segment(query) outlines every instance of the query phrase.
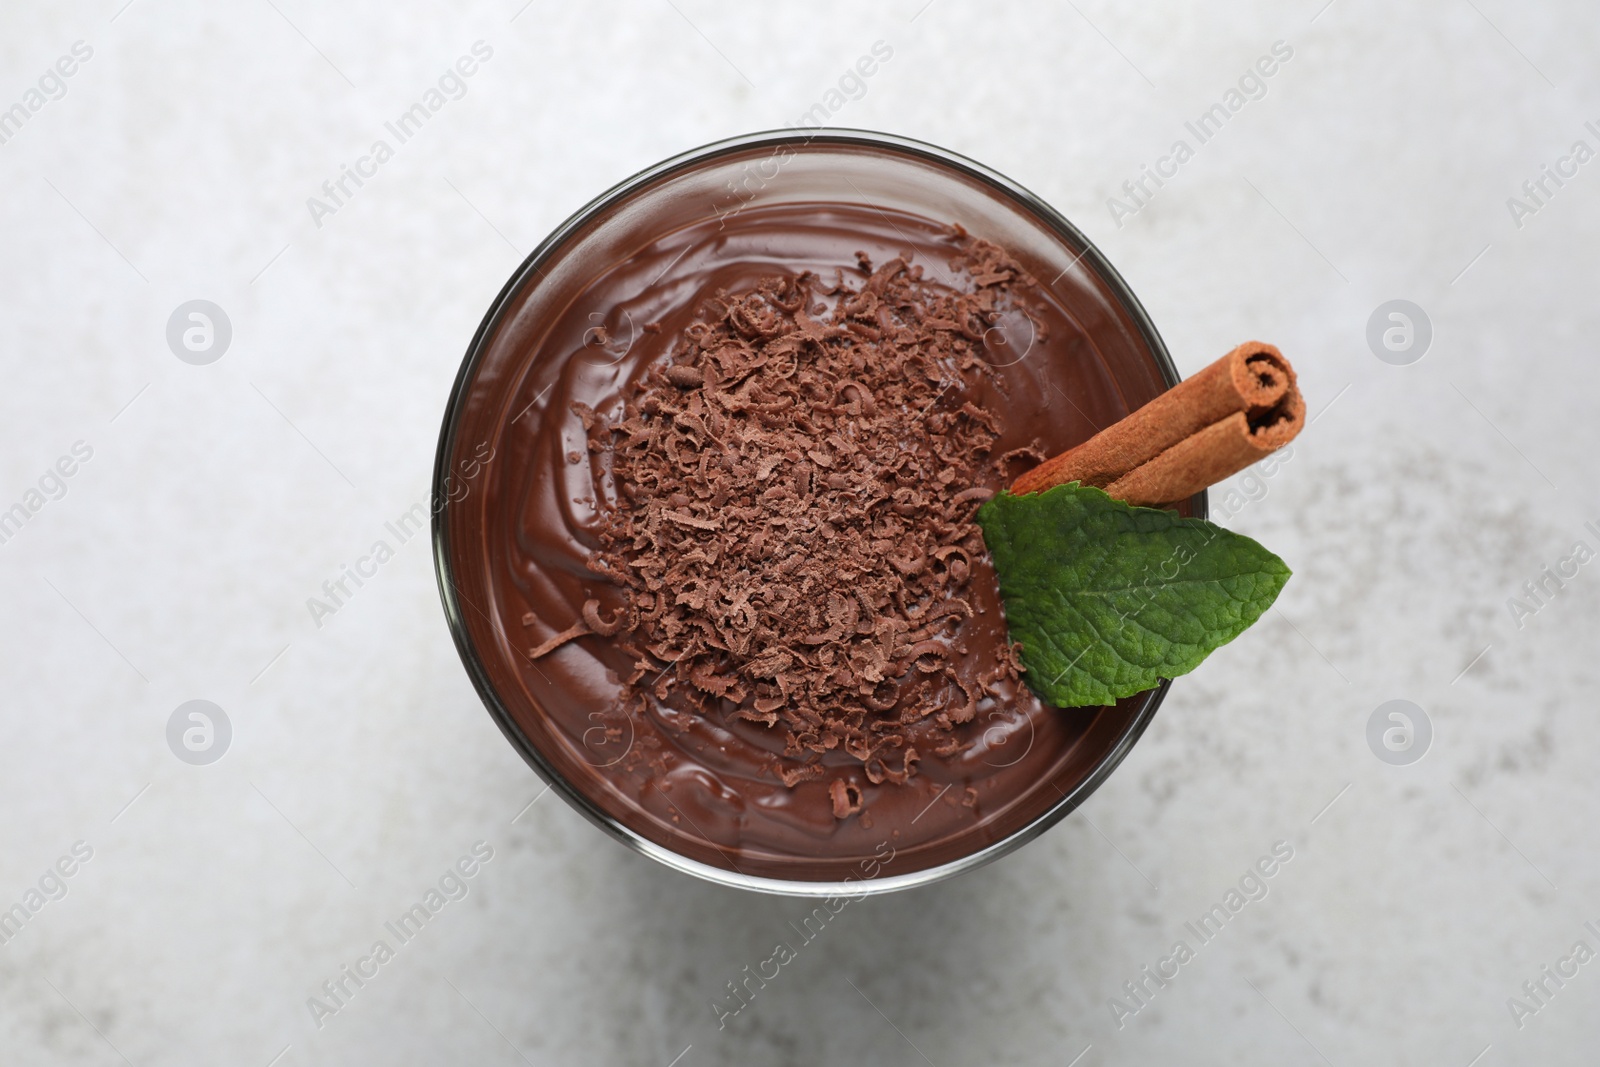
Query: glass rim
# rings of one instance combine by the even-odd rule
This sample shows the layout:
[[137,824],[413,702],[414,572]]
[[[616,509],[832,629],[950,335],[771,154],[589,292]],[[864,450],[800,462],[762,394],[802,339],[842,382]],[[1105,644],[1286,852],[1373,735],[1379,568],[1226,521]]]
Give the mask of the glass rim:
[[[442,423],[431,485],[431,535],[435,574],[447,623],[459,654],[477,693],[503,734],[546,785],[591,822],[632,849],[678,871],[723,886],[782,896],[861,898],[931,884],[984,865],[1032,841],[1076,810],[1124,760],[1154,717],[1172,683],[1168,678],[1148,692],[1117,740],[1082,781],[1028,823],[981,849],[923,870],[879,877],[830,881],[793,880],[747,875],[692,859],[624,825],[576,787],[548,761],[517,724],[487,675],[479,651],[466,629],[452,574],[446,516],[450,505],[449,482],[457,425],[487,345],[513,301],[547,260],[593,219],[636,193],[676,173],[730,154],[766,147],[836,145],[884,149],[932,162],[975,180],[1018,204],[1027,214],[1080,250],[1077,261],[1086,261],[1098,273],[1144,339],[1168,390],[1182,380],[1153,321],[1119,272],[1088,237],[1042,198],[991,168],[953,151],[900,135],[854,128],[825,127],[813,129],[766,130],[722,139],[682,152],[641,170],[599,194],[566,218],[529,253],[497,294],[473,336],[453,384]],[[1194,516],[1204,519],[1209,511],[1206,490],[1190,498]]]

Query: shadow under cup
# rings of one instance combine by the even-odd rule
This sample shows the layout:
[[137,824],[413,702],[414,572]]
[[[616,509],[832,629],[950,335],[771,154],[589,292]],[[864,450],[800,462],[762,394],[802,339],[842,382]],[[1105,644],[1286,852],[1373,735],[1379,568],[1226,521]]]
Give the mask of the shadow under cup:
[[[1134,295],[1097,249],[1053,209],[1000,175],[942,149],[901,138],[855,130],[761,133],[721,142],[663,162],[603,194],[561,225],[516,271],[491,307],[468,350],[446,411],[434,476],[434,551],[441,596],[457,647],[482,700],[512,744],[561,797],[609,833],[668,866],[723,884],[799,896],[861,895],[925,884],[980,865],[1032,839],[1079,805],[1120,763],[1152,718],[1170,683],[1107,708],[1044,711],[1061,717],[1052,756],[962,832],[896,849],[892,862],[866,865],[872,854],[782,854],[769,849],[729,849],[647,810],[607,775],[601,712],[554,714],[572,695],[525,655],[530,643],[506,575],[517,573],[518,517],[527,506],[524,452],[544,420],[570,418],[548,401],[561,361],[607,335],[593,331],[607,309],[578,313],[579,298],[598,278],[684,227],[727,222],[753,210],[787,204],[867,205],[890,222],[895,213],[952,223],[1003,247],[1044,289],[1081,335],[1029,365],[1038,390],[1069,396],[1091,370],[1116,418],[1138,407],[1179,381],[1165,347]],[[1077,443],[1095,428],[1075,418],[1061,440],[1043,442],[1053,452]],[[582,581],[581,561],[574,558],[561,579]],[[1181,510],[1204,516],[1203,492]]]

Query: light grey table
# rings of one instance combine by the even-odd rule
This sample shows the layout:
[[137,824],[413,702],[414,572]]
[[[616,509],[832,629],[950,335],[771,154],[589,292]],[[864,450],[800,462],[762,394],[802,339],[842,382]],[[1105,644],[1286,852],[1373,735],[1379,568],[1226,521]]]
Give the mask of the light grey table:
[[[1600,27],[1587,4],[1465,0],[1403,5],[1350,0],[1198,5],[1081,3],[1006,12],[956,0],[755,10],[694,0],[568,6],[551,0],[320,6],[307,0],[67,0],[0,11],[0,508],[23,507],[1,531],[0,907],[23,907],[0,949],[0,1061],[9,1064],[1029,1064],[1592,1064],[1600,989],[1600,906],[1595,840],[1600,551],[1595,281],[1600,245]],[[465,343],[506,275],[550,228],[594,193],[656,159],[722,136],[825,115],[830,122],[915,135],[972,155],[1035,189],[1083,226],[1131,280],[1187,373],[1250,336],[1276,341],[1296,360],[1315,420],[1283,466],[1225,519],[1290,560],[1297,575],[1263,623],[1180,682],[1129,760],[1078,814],[1002,863],[928,890],[850,905],[723,1029],[712,1006],[810,907],[703,886],[632,855],[548,796],[481,709],[443,628],[425,538],[399,543],[384,527],[425,497],[439,415]],[[467,892],[379,964],[370,946],[480,841]],[[1293,856],[1209,941],[1187,932],[1275,844]],[[191,699],[223,709],[232,736],[190,737],[210,765],[176,759],[168,720]],[[396,551],[330,614],[306,606],[380,538]],[[1373,713],[1391,699],[1412,702],[1412,747],[1397,756],[1367,737]],[[189,300],[216,304],[231,329],[182,341]],[[1369,345],[1368,321],[1394,299],[1413,304],[1392,342]],[[1194,953],[1163,986],[1142,977],[1182,939]],[[879,41],[893,54],[867,79],[845,75]]]

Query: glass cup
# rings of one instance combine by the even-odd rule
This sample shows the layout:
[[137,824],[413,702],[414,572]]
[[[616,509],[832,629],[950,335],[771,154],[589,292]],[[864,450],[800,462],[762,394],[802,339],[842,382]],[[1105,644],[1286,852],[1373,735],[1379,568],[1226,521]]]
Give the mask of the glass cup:
[[[764,892],[819,897],[876,894],[934,882],[996,859],[1041,834],[1081,804],[1123,760],[1153,718],[1171,682],[1103,709],[1071,709],[1076,735],[1047,770],[976,827],[877,864],[840,857],[739,856],[655,817],[632,802],[606,776],[605,736],[547,715],[538,667],[525,656],[526,637],[507,624],[494,564],[510,535],[501,526],[507,493],[505,449],[547,412],[539,406],[540,363],[557,321],[592,280],[690,218],[729,218],[758,205],[810,202],[858,204],[961,223],[971,234],[999,244],[1059,300],[1090,341],[1074,358],[1096,359],[1129,411],[1180,381],[1163,342],[1133,293],[1095,245],[1049,205],[1000,174],[952,152],[902,137],[856,130],[821,129],[759,133],[721,141],[666,160],[609,189],[560,225],[519,267],[495,299],[469,346],[446,409],[434,473],[433,541],[437,577],[448,624],[470,678],[504,735],[554,791],[603,830],[658,862],[709,881]],[[1207,512],[1203,491],[1180,510],[1199,518]]]

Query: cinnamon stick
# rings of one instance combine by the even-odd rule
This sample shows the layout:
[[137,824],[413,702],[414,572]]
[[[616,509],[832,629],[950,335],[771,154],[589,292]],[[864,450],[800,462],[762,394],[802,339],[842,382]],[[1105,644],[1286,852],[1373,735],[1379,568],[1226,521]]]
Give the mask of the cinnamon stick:
[[1104,489],[1112,496],[1135,505],[1150,506],[1178,502],[1256,462],[1291,441],[1305,423],[1305,407],[1292,367],[1275,346],[1249,341],[1093,437],[1022,475],[1013,483],[1012,493],[1031,493],[1074,481]]

